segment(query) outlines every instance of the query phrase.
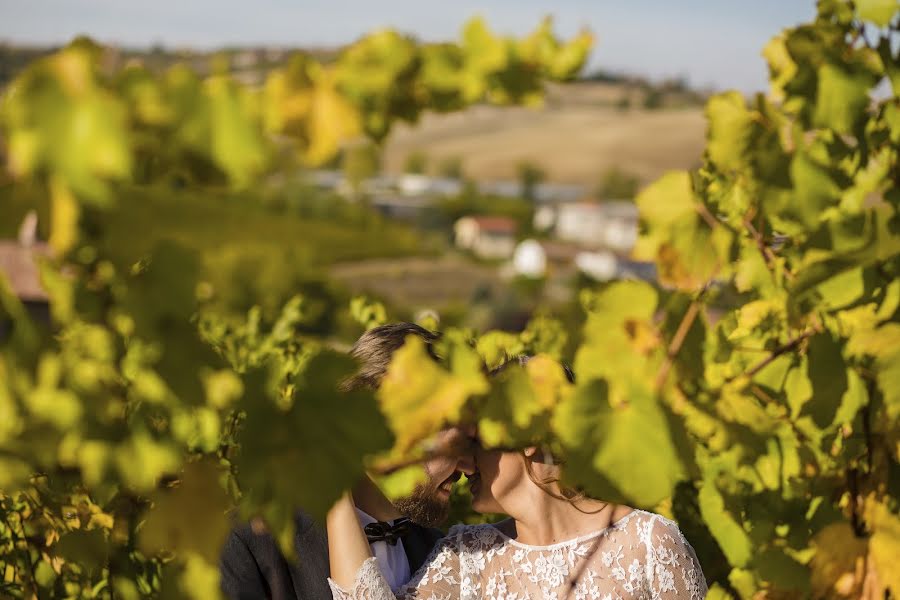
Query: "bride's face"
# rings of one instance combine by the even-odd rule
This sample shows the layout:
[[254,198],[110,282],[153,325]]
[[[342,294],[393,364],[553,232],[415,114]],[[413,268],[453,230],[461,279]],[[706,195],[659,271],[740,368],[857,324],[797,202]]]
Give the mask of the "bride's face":
[[522,455],[518,452],[504,452],[496,450],[479,449],[475,453],[475,473],[468,476],[473,499],[472,504],[474,510],[481,513],[502,513],[507,512],[503,507],[504,503],[527,476]]

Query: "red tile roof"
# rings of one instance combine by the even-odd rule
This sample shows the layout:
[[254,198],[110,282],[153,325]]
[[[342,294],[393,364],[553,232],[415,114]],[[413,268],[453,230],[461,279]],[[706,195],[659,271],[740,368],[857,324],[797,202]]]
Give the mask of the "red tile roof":
[[518,228],[517,222],[512,218],[497,216],[471,216],[466,218],[473,220],[478,226],[480,230],[498,233],[505,233],[514,234]]

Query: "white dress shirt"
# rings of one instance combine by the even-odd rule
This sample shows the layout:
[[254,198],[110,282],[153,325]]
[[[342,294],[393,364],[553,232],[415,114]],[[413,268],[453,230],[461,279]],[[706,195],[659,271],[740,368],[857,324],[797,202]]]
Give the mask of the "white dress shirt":
[[[401,586],[409,582],[411,575],[409,564],[402,540],[398,540],[395,545],[391,545],[384,541],[379,541],[370,543],[373,555],[377,560],[381,572],[392,589],[396,590]],[[357,514],[361,527],[365,528],[367,525],[378,521],[360,509],[356,508]]]

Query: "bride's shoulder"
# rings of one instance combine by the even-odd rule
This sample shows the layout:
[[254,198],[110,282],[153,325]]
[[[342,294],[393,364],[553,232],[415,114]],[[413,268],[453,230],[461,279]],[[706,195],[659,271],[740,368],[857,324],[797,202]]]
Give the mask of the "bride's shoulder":
[[655,545],[660,542],[677,543],[686,543],[684,536],[676,522],[662,515],[647,511],[635,509],[614,523],[611,528],[626,533],[631,537],[635,537],[647,545]]

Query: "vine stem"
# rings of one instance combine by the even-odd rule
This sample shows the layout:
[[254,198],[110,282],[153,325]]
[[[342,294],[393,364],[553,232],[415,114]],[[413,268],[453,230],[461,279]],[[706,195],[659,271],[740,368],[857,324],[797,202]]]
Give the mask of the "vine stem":
[[660,368],[655,381],[654,387],[658,391],[662,388],[667,379],[675,357],[681,348],[688,333],[696,318],[699,313],[700,303],[699,297],[691,303],[673,337],[668,349],[666,358]]
[[[806,331],[773,350],[771,354],[753,366],[744,374],[749,378],[754,376],[780,356],[796,349],[803,341],[819,332],[819,328],[814,328]],[[726,381],[730,382],[737,378],[737,376],[732,376]]]
[[[685,313],[673,337],[667,350],[667,355],[656,376],[654,386],[655,390],[658,391],[663,387],[670,371],[674,360],[682,346],[689,330],[699,313],[701,301],[712,285],[712,278],[702,288]],[[713,279],[718,272],[718,266],[713,274]]]

